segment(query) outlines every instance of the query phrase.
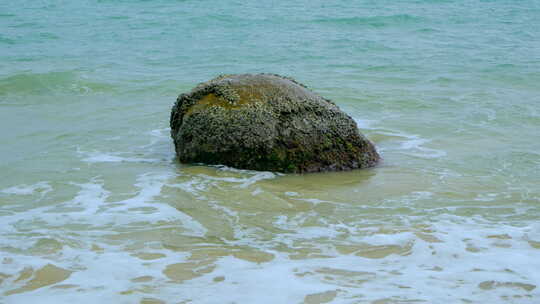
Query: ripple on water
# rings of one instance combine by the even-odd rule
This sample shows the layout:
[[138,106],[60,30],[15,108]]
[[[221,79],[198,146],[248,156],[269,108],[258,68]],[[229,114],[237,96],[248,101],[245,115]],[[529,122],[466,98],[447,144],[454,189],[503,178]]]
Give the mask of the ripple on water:
[[[125,299],[142,302],[144,297],[162,301],[175,297],[180,301],[211,302],[218,293],[225,301],[271,303],[292,301],[310,303],[327,300],[337,303],[355,300],[369,302],[385,299],[407,299],[412,300],[449,299],[448,289],[468,300],[490,299],[496,301],[502,296],[529,298],[537,296],[538,274],[534,270],[540,266],[535,258],[540,237],[539,225],[515,226],[504,223],[445,214],[431,217],[427,214],[410,217],[397,216],[399,221],[385,222],[386,216],[364,217],[365,206],[310,197],[309,193],[317,188],[283,187],[279,184],[291,178],[284,175],[219,167],[190,166],[174,174],[140,174],[135,185],[137,192],[126,199],[110,201],[107,183],[97,178],[85,183],[74,183],[80,189],[73,199],[54,206],[39,207],[26,212],[3,217],[2,228],[6,235],[1,244],[2,273],[0,286],[4,295],[14,301],[50,300],[62,301],[75,296],[83,302],[91,295],[114,300],[119,293]],[[46,188],[47,182],[4,189],[3,194],[10,196],[26,195]],[[410,202],[428,200],[435,194],[427,192],[409,194]],[[23,246],[14,235],[27,233],[30,246]],[[242,293],[231,292],[241,287]],[[67,294],[63,290],[77,290]]]

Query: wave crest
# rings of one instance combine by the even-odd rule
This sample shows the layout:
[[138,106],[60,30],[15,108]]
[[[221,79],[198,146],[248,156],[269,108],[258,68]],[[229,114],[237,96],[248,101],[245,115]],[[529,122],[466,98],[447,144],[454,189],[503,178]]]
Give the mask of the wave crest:
[[94,93],[114,91],[115,87],[107,83],[94,81],[75,71],[62,71],[58,72],[38,73],[22,73],[0,79],[0,96],[5,95],[29,95],[52,94],[75,94],[84,95]]

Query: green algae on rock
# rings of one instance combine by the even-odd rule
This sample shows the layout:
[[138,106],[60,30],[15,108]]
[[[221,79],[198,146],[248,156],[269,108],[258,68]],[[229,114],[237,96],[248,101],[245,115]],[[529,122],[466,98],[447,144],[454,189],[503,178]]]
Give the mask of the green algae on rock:
[[189,93],[180,95],[173,107],[170,120],[171,133],[180,162],[189,163],[221,164],[241,169],[261,170],[294,173],[348,170],[373,166],[380,160],[373,144],[360,133],[354,120],[342,111],[332,102],[313,93],[305,86],[292,79],[272,74],[241,74],[239,75],[223,75],[198,85]]

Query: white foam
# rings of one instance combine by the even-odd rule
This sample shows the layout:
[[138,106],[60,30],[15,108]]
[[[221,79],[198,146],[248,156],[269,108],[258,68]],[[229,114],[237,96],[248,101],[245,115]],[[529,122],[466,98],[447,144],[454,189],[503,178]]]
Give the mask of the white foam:
[[[224,182],[238,184],[234,187],[241,188],[247,188],[252,185],[262,180],[271,179],[275,178],[280,175],[272,172],[260,171],[262,172],[255,171],[251,171],[243,170],[239,172],[246,174],[246,173],[252,175],[248,177],[218,177],[201,174],[197,176],[201,177],[207,180]],[[240,170],[230,168],[228,170],[233,172],[237,172]]]
[[0,193],[10,194],[17,195],[30,195],[36,193],[34,192],[38,192],[40,193],[42,197],[53,190],[52,186],[47,182],[42,181],[44,182],[39,182],[32,185],[19,185],[4,189],[0,190]]
[[498,193],[478,193],[476,198],[473,200],[477,201],[488,202],[496,200],[499,195]]
[[324,200],[323,200],[315,198],[297,198],[299,199],[295,199],[295,200],[308,202],[313,204],[316,205],[322,203],[335,203],[330,201]]
[[[62,253],[62,258],[54,262],[45,259],[37,258],[28,259],[23,256],[16,256],[13,263],[8,264],[4,270],[13,273],[25,267],[31,267],[36,270],[48,264],[52,264],[70,271],[74,271],[68,278],[59,284],[66,285],[73,285],[77,288],[69,289],[57,289],[46,287],[30,292],[16,294],[6,297],[8,303],[40,303],[47,304],[76,302],[83,304],[96,303],[97,299],[106,303],[120,302],[138,303],[141,297],[139,292],[121,295],[120,294],[138,285],[129,280],[148,275],[154,279],[153,283],[166,284],[167,279],[162,271],[167,265],[185,261],[188,255],[184,253],[178,253],[167,250],[152,250],[153,252],[163,254],[162,258],[149,261],[140,259],[119,247],[101,244],[103,252],[91,251],[88,247],[85,252],[67,247]],[[24,285],[25,281],[15,282],[13,277],[10,282],[8,290],[12,290]]]
[[362,119],[354,118],[354,120],[359,128],[359,129],[364,130],[375,130],[378,128],[374,125],[378,122],[374,120]]
[[381,134],[391,136],[401,137],[406,140],[402,141],[396,150],[401,151],[405,154],[421,158],[428,158],[426,159],[434,158],[438,158],[446,156],[448,154],[444,151],[425,147],[423,146],[431,141],[428,139],[422,138],[418,135],[412,134],[408,134],[401,132],[380,132]]
[[167,184],[168,187],[177,188],[195,196],[197,198],[202,200],[206,200],[206,196],[203,194],[210,186],[214,186],[215,182],[204,178],[200,176],[192,176],[187,178],[186,182],[177,183],[171,183]]
[[82,161],[90,163],[98,163],[121,162],[130,162],[149,163],[153,163],[160,162],[160,159],[148,158],[130,157],[120,156],[126,153],[114,152],[108,153],[93,151],[95,152],[79,152],[87,156],[82,159]]
[[[535,252],[522,239],[524,232],[530,233],[531,229],[496,225],[491,228],[471,221],[459,223],[443,221],[432,227],[437,231],[431,234],[440,239],[439,243],[428,242],[420,239],[410,232],[366,236],[360,241],[374,245],[394,245],[401,246],[413,244],[412,250],[405,255],[394,254],[380,259],[373,259],[352,255],[337,255],[333,258],[292,260],[282,253],[271,251],[276,257],[273,261],[260,264],[252,263],[231,257],[224,257],[217,262],[217,268],[211,273],[186,282],[174,290],[166,290],[179,296],[178,300],[190,300],[194,303],[214,303],[218,294],[220,302],[253,303],[300,303],[309,294],[336,291],[332,303],[349,303],[353,298],[367,303],[385,298],[404,301],[453,301],[461,298],[474,302],[486,300],[500,303],[502,295],[514,300],[513,296],[522,296],[525,304],[540,296],[536,289],[529,291],[514,284],[540,284],[540,275],[535,270],[540,268],[540,261],[524,251]],[[509,248],[493,246],[492,242],[498,242],[490,236],[501,232],[502,227],[511,238]],[[479,254],[465,250],[467,241],[487,246],[489,251]],[[223,277],[224,281],[217,283],[212,280],[216,277]],[[490,281],[500,282],[490,289]],[[488,288],[482,290],[481,283]],[[464,241],[464,237],[471,239]]]
[[258,187],[253,191],[250,193],[254,196],[256,196],[263,193],[264,191],[259,187]]
[[[62,258],[54,262],[57,266],[76,271],[61,284],[78,284],[77,292],[46,288],[7,297],[7,303],[48,303],[74,301],[81,303],[110,302],[137,302],[144,297],[181,302],[190,300],[194,303],[234,302],[239,303],[301,303],[307,295],[326,292],[335,297],[330,303],[371,302],[384,299],[399,301],[452,302],[459,298],[474,302],[487,301],[491,302],[532,303],[539,298],[540,280],[538,250],[529,245],[528,240],[540,240],[540,224],[536,223],[521,227],[474,218],[466,218],[448,215],[432,218],[430,227],[420,229],[413,226],[401,227],[402,231],[386,232],[375,229],[357,229],[354,224],[345,224],[302,227],[304,217],[319,215],[311,211],[291,217],[280,215],[276,220],[276,226],[295,232],[276,233],[273,240],[260,240],[252,235],[257,230],[247,230],[241,244],[276,256],[270,262],[256,263],[228,256],[213,262],[216,267],[213,271],[182,283],[173,282],[162,273],[168,265],[186,261],[187,255],[163,249],[151,250],[164,254],[162,258],[149,261],[141,261],[119,247],[103,245],[104,252],[100,253],[68,246],[62,252]],[[341,254],[331,248],[339,244],[365,246],[392,246],[396,248],[409,246],[410,250],[377,258],[369,258],[352,254]],[[288,253],[273,249],[277,243],[291,247],[310,246],[330,258],[291,259]],[[35,269],[52,262],[48,259],[10,255],[16,261],[3,268],[3,272],[12,274],[29,265]],[[145,275],[154,277],[146,292],[136,292],[120,296],[121,291],[143,288],[129,279]],[[156,177],[142,176],[140,185]],[[153,190],[142,195],[148,197],[155,195]],[[9,286],[14,289],[25,282],[20,282]],[[215,277],[223,277],[218,282]],[[529,290],[534,285],[539,286]]]
[[206,233],[206,229],[195,220],[168,204],[153,200],[160,194],[167,179],[171,177],[171,174],[141,174],[135,186],[140,189],[135,196],[121,201],[107,201],[111,193],[105,189],[102,181],[95,179],[87,183],[70,183],[81,188],[73,199],[50,206],[45,206],[3,216],[0,225],[3,231],[16,231],[15,226],[21,224],[30,225],[34,222],[40,222],[43,230],[50,229],[54,227],[61,227],[75,223],[95,227],[95,228],[121,226],[141,222],[154,223],[166,221],[177,223],[187,229],[186,233],[194,235],[201,236]]
[[[14,282],[24,267],[40,268],[49,263],[74,272],[63,284],[75,284],[77,288],[64,290],[48,287],[4,297],[6,303],[114,303],[118,302],[137,303],[146,297],[168,301],[198,303],[302,303],[307,295],[328,292],[327,297],[336,296],[329,303],[368,303],[378,300],[398,301],[453,302],[460,299],[472,301],[530,303],[540,298],[539,250],[530,245],[540,241],[540,224],[520,221],[521,228],[501,221],[491,222],[482,218],[426,215],[384,217],[374,211],[373,216],[359,214],[366,209],[384,209],[410,205],[416,201],[433,199],[434,192],[418,191],[385,200],[378,206],[357,206],[351,203],[338,203],[280,189],[275,196],[293,202],[303,201],[302,208],[284,209],[259,227],[244,220],[246,216],[269,216],[268,210],[246,211],[229,207],[215,198],[213,189],[243,192],[247,195],[273,194],[263,181],[276,178],[279,174],[222,168],[215,175],[174,173],[169,170],[138,175],[135,193],[127,199],[114,200],[105,182],[97,177],[84,183],[71,183],[79,189],[75,197],[54,206],[44,206],[0,217],[1,247],[10,251],[0,250],[0,262],[5,261],[0,272],[11,275],[0,287],[0,294],[23,285],[31,279]],[[271,261],[258,263],[228,256],[209,262],[216,269],[181,283],[173,281],[162,272],[171,264],[186,262],[190,252],[209,245],[231,252],[240,248],[266,252],[275,256]],[[234,238],[203,239],[209,231],[196,219],[161,201],[164,186],[180,189],[209,205],[234,232]],[[103,236],[111,236],[128,227],[131,233],[145,232],[148,224],[158,224],[163,228],[174,228],[181,237],[194,236],[201,237],[201,243],[186,246],[186,253],[165,249],[159,237],[129,249],[136,239],[118,240],[109,245]],[[53,239],[66,240],[59,253],[48,256],[35,256],[24,254],[43,235]],[[22,185],[2,193],[20,195],[48,189]],[[401,153],[417,153],[423,144],[403,143],[394,148]],[[137,252],[155,252],[163,255],[153,260],[143,260],[136,257]],[[370,258],[362,251],[366,248],[384,251],[376,258]],[[151,282],[137,283],[130,280],[142,276],[152,276]],[[35,235],[21,242],[21,228]],[[82,224],[83,228],[65,231],[65,226]],[[477,200],[489,200],[492,195],[478,195]],[[97,242],[102,251],[91,250],[91,245]],[[270,225],[276,230],[268,231],[265,225]],[[532,285],[539,286],[531,290],[525,290]],[[341,218],[338,213],[348,214]]]
[[378,121],[354,118],[360,129],[372,130],[376,134],[381,134],[383,135],[401,138],[398,146],[388,147],[379,147],[379,151],[383,152],[388,151],[395,151],[415,157],[430,159],[445,157],[447,154],[445,151],[423,146],[427,144],[432,140],[423,138],[419,135],[406,133],[407,132],[393,130],[377,126]]
[[[411,252],[404,256],[398,255],[390,255],[381,259],[371,259],[349,255],[340,255],[335,258],[295,261],[285,259],[271,262],[264,266],[264,272],[273,274],[273,276],[290,280],[288,286],[300,286],[305,282],[312,288],[310,292],[321,292],[338,289],[344,292],[331,303],[347,303],[351,296],[361,294],[364,301],[368,302],[385,298],[431,301],[452,300],[461,297],[475,302],[481,300],[490,299],[496,302],[504,295],[531,295],[535,297],[539,295],[537,289],[531,292],[517,287],[504,287],[504,283],[512,282],[536,285],[540,284],[540,275],[534,269],[540,268],[540,261],[534,258],[535,249],[531,248],[523,239],[524,235],[535,229],[496,225],[492,227],[471,221],[458,223],[442,221],[433,226],[436,232],[430,234],[439,239],[440,243],[427,242],[410,232],[387,234],[382,233],[358,238],[358,242],[379,246],[386,245],[404,246],[414,244]],[[261,294],[263,286],[265,290],[277,290],[281,286],[269,280],[265,281],[261,273],[251,268],[232,269],[222,264],[223,272],[233,282],[240,285],[247,284],[250,295],[245,297],[229,294],[228,300],[241,302]],[[502,240],[512,247],[500,247],[493,245],[500,241],[492,236],[500,235],[503,230],[512,239]],[[492,280],[500,282],[503,287],[486,290],[479,288],[480,284]],[[332,280],[324,279],[328,274],[316,274],[323,268],[339,269]],[[466,251],[468,242],[487,250],[481,253]],[[287,288],[289,298],[295,296],[294,302],[299,302],[304,294],[300,293],[295,295],[294,288]],[[261,282],[261,286],[250,286],[244,278]],[[358,281],[366,272],[371,274],[366,282]],[[359,272],[350,278],[338,273]],[[272,299],[259,299],[258,303],[271,303]],[[293,273],[307,273],[301,277],[293,277]],[[448,293],[450,285],[452,292]]]
[[148,132],[145,134],[149,135],[150,142],[137,148],[142,151],[147,151],[147,154],[154,155],[152,156],[160,155],[160,159],[164,159],[168,162],[172,161],[176,156],[173,145],[172,141],[170,139],[170,128],[162,128],[158,129],[155,129]]

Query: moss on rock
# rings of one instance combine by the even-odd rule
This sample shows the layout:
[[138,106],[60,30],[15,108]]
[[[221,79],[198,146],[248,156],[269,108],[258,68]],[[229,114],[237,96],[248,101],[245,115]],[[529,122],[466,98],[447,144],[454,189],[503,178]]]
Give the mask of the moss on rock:
[[173,107],[170,121],[171,133],[179,160],[186,163],[222,164],[242,169],[264,170],[295,173],[348,170],[373,166],[380,160],[373,144],[360,133],[355,122],[332,102],[315,94],[302,85],[292,79],[272,74],[223,75],[197,86],[189,93],[180,95]]

